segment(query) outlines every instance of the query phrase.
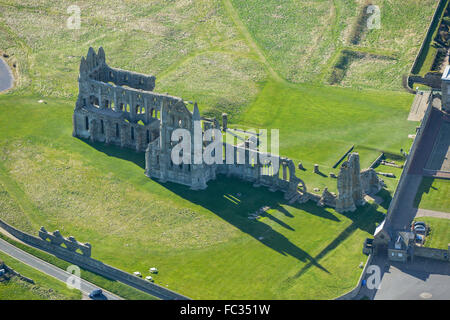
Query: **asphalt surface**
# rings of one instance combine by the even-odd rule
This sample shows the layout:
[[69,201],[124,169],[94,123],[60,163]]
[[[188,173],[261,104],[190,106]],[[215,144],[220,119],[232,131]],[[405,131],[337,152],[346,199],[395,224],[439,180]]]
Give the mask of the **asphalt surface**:
[[[26,264],[38,270],[63,282],[67,283],[68,278],[72,276],[72,274],[65,271],[38,258],[25,252],[22,250],[1,239],[0,240],[0,251],[1,251]],[[80,290],[83,294],[88,295],[92,290],[100,288],[93,284],[82,279],[80,279]],[[103,297],[98,297],[98,300],[121,300],[123,299],[113,294],[102,289],[103,293]]]
[[9,67],[4,60],[0,58],[0,92],[11,88],[13,84],[13,79],[12,74],[9,68]]
[[374,300],[450,300],[450,263],[431,259],[415,258],[414,262],[402,263],[394,263],[386,269],[383,275],[380,287],[376,292],[374,296]]

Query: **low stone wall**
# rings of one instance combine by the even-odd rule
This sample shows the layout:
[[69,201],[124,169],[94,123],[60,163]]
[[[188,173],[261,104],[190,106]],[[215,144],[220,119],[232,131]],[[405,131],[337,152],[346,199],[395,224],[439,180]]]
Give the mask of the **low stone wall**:
[[369,167],[369,168],[373,168],[377,167],[380,163],[385,157],[385,154],[382,152]]
[[414,249],[413,253],[415,257],[419,257],[435,259],[443,261],[450,261],[450,244],[448,250],[442,249],[431,248],[423,247],[419,247],[415,246]]
[[441,88],[442,77],[442,73],[436,72],[428,72],[424,77],[411,75],[409,78],[409,84],[408,84],[411,88],[414,83],[424,84],[434,89],[440,90]]
[[152,291],[157,293],[167,300],[185,300],[189,298],[172,291],[126,272],[103,263],[100,261],[82,255],[76,252],[70,251],[62,247],[58,246],[34,236],[30,235],[15,228],[0,219],[0,228],[2,228],[15,237],[25,243],[54,255],[59,258],[79,266],[90,271],[115,280],[119,281],[137,288],[145,292]]
[[[438,16],[441,12],[441,7],[444,6],[447,0],[441,0],[436,3],[436,8],[432,19],[431,20],[426,32],[425,35],[424,39],[411,67],[410,74],[414,74],[415,70],[427,44],[427,40],[431,37],[434,31],[433,27],[435,23],[439,23],[440,22],[435,20],[440,18]],[[439,28],[439,25],[437,25],[436,28]]]
[[6,265],[3,266],[6,272],[18,277],[19,278],[23,281],[27,282],[31,284],[35,284],[34,280],[25,276],[22,275],[18,272]]
[[354,147],[354,145],[352,145],[348,151],[347,149],[347,152],[334,164],[332,168],[337,168],[338,165],[347,157],[349,153],[353,151]]

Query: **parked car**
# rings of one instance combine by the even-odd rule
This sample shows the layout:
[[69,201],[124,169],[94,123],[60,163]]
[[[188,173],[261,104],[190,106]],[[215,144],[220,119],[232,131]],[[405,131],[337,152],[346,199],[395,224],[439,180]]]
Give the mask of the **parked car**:
[[138,277],[142,277],[141,273],[138,271],[134,272],[133,274]]
[[416,243],[421,243],[422,245],[424,238],[424,236],[417,234],[416,233],[416,237],[415,240],[416,238]]
[[420,225],[421,225],[426,228],[426,223],[422,221],[418,221],[414,222],[414,227]]
[[94,289],[94,291],[93,289],[89,295],[90,298],[93,299],[97,297],[102,296],[102,294],[103,294],[101,289]]
[[145,279],[151,282],[153,282],[153,278],[151,276],[147,276]]
[[420,225],[418,225],[414,227],[414,231],[417,233],[421,233],[425,234],[426,230],[426,228]]
[[157,268],[153,267],[149,269],[150,272],[155,274],[159,272],[158,271]]

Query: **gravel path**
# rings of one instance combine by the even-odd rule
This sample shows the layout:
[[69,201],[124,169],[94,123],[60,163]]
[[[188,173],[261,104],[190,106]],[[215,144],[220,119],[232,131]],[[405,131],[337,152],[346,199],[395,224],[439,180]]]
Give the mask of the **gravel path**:
[[426,209],[418,209],[416,216],[417,217],[434,217],[439,218],[450,219],[450,213],[444,212],[435,211]]

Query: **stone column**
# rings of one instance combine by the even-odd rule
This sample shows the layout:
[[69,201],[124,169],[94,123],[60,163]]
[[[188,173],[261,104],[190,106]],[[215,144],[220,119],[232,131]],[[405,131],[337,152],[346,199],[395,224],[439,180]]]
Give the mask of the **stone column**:
[[96,125],[96,121],[95,119],[91,119],[89,125],[89,129],[88,131],[90,135],[90,139],[92,143],[93,142],[95,141]]
[[143,97],[144,101],[145,113],[145,117],[146,123],[149,123],[150,119],[150,114],[149,110],[148,101],[146,100],[148,100],[145,96]]
[[136,127],[135,130],[135,139],[136,143],[135,147],[137,152],[139,152],[141,148],[142,140],[142,132],[139,127]]
[[285,162],[282,162],[283,178],[283,180],[287,180],[287,167]]
[[128,128],[124,125],[120,125],[120,145],[122,148],[126,146],[126,128]]
[[136,118],[134,100],[133,94],[131,93],[129,93],[129,97],[130,111],[130,118],[133,122]]
[[109,120],[105,119],[104,121],[105,139],[105,143],[108,144],[111,142],[111,132],[110,128],[111,126],[111,122]]
[[117,93],[115,89],[114,92],[114,111],[116,112],[120,110],[120,108],[118,104],[117,97]]
[[102,108],[103,108],[102,104],[102,100],[101,87],[99,87],[98,92],[99,107]]
[[222,123],[223,131],[226,131],[227,129],[227,115],[228,114],[224,113],[222,115]]
[[72,136],[75,137],[77,136],[77,132],[76,127],[77,129],[76,117],[76,113],[74,112],[72,116],[73,127]]

